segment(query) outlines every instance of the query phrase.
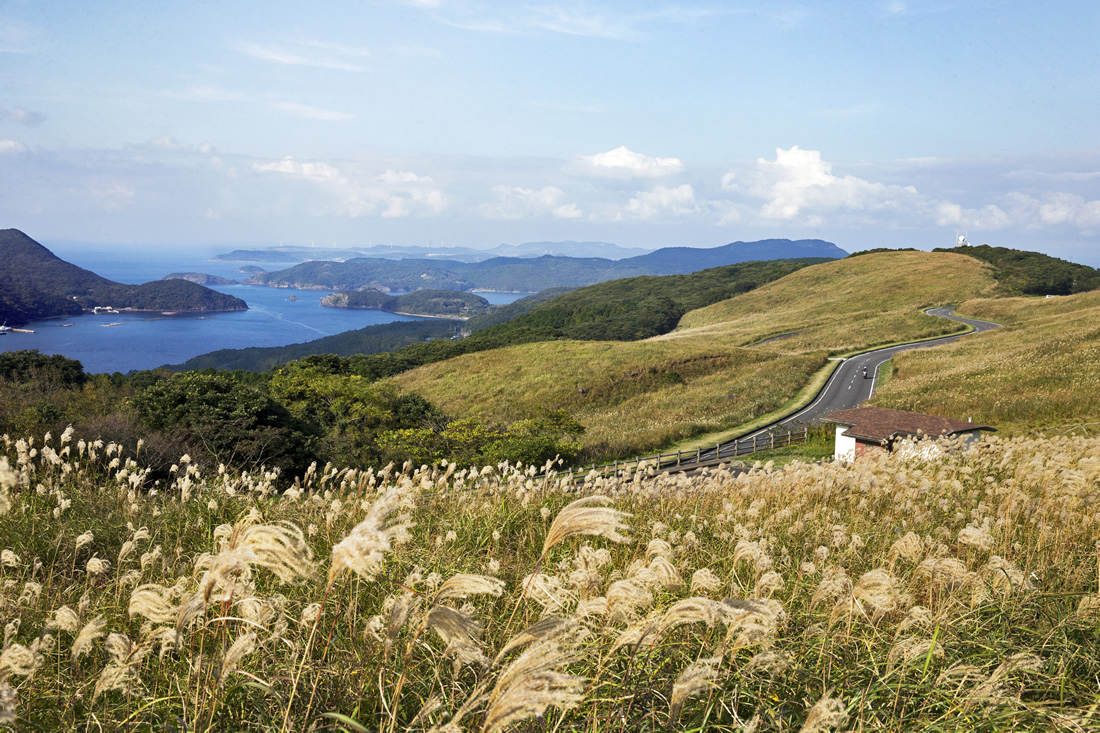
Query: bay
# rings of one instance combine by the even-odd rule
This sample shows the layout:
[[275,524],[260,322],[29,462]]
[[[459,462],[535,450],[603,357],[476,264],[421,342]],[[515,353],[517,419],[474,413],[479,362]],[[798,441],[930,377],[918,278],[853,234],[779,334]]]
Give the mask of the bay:
[[[39,320],[24,326],[36,333],[11,333],[0,338],[0,351],[31,349],[79,360],[87,373],[134,371],[178,363],[207,352],[228,348],[283,346],[382,323],[424,319],[379,311],[330,308],[320,305],[321,298],[329,292],[236,284],[211,286],[216,290],[244,299],[250,308],[246,311],[221,313],[169,315],[125,312]],[[248,276],[235,271],[245,263],[212,262],[208,258],[225,249],[191,248],[166,251],[136,249],[128,247],[90,246],[51,243],[46,245],[60,258],[117,282],[136,284],[156,280],[172,272],[200,272],[232,279],[242,279]],[[527,293],[478,293],[494,304],[507,304]],[[273,270],[292,265],[264,263],[265,269]]]

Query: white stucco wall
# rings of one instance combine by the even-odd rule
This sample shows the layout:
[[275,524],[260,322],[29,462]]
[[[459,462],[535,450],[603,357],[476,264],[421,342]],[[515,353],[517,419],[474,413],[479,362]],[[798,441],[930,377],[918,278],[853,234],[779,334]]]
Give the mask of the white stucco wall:
[[846,436],[841,434],[847,430],[847,426],[837,425],[835,439],[834,460],[841,460],[850,461],[854,460],[855,454],[856,441],[854,437]]

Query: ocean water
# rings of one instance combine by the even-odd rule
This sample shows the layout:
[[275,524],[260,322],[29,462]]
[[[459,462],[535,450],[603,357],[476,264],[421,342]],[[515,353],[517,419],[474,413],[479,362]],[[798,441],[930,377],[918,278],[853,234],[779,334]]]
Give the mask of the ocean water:
[[[12,333],[0,337],[0,351],[32,349],[80,360],[86,372],[127,372],[178,363],[207,352],[227,348],[266,347],[299,343],[375,324],[422,319],[377,311],[329,308],[320,305],[320,299],[329,292],[239,285],[213,286],[213,289],[244,299],[249,307],[248,311],[166,316],[153,313],[128,313],[87,315],[36,321],[24,326],[34,334]],[[239,280],[248,276],[235,271],[245,263],[210,262],[208,258],[227,249],[194,248],[165,251],[45,243],[60,258],[118,282],[136,284],[156,280],[172,272],[199,272]],[[492,303],[509,303],[525,294],[479,293]],[[269,270],[290,266],[267,263],[262,266]]]

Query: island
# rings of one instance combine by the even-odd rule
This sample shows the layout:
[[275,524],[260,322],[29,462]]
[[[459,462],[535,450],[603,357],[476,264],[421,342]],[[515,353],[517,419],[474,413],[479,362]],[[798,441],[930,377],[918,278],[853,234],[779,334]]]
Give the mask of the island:
[[240,284],[237,280],[230,279],[204,273],[193,272],[177,273],[179,272],[166,275],[160,280],[166,280],[179,279],[206,286],[213,285],[229,285]]
[[402,314],[431,317],[464,319],[489,312],[491,306],[485,298],[466,292],[439,290],[423,290],[396,296],[374,289],[355,291],[342,291],[325,296],[321,301],[322,305],[332,307],[370,309]]
[[0,321],[13,326],[23,325],[32,320],[60,316],[70,316],[101,309],[170,312],[206,312],[247,310],[247,304],[242,299],[218,292],[186,280],[179,279],[155,281],[139,285],[118,283],[60,259],[48,249],[19,230],[0,229]]

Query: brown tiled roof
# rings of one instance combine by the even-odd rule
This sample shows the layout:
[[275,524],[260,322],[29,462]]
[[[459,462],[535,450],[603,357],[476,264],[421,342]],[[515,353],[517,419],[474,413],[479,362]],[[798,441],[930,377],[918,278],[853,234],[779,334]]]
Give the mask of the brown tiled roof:
[[843,434],[850,437],[879,442],[886,442],[893,438],[901,436],[914,436],[920,434],[935,437],[976,430],[996,431],[992,427],[966,421],[923,414],[876,407],[865,407],[836,411],[825,417],[823,421],[849,426]]

